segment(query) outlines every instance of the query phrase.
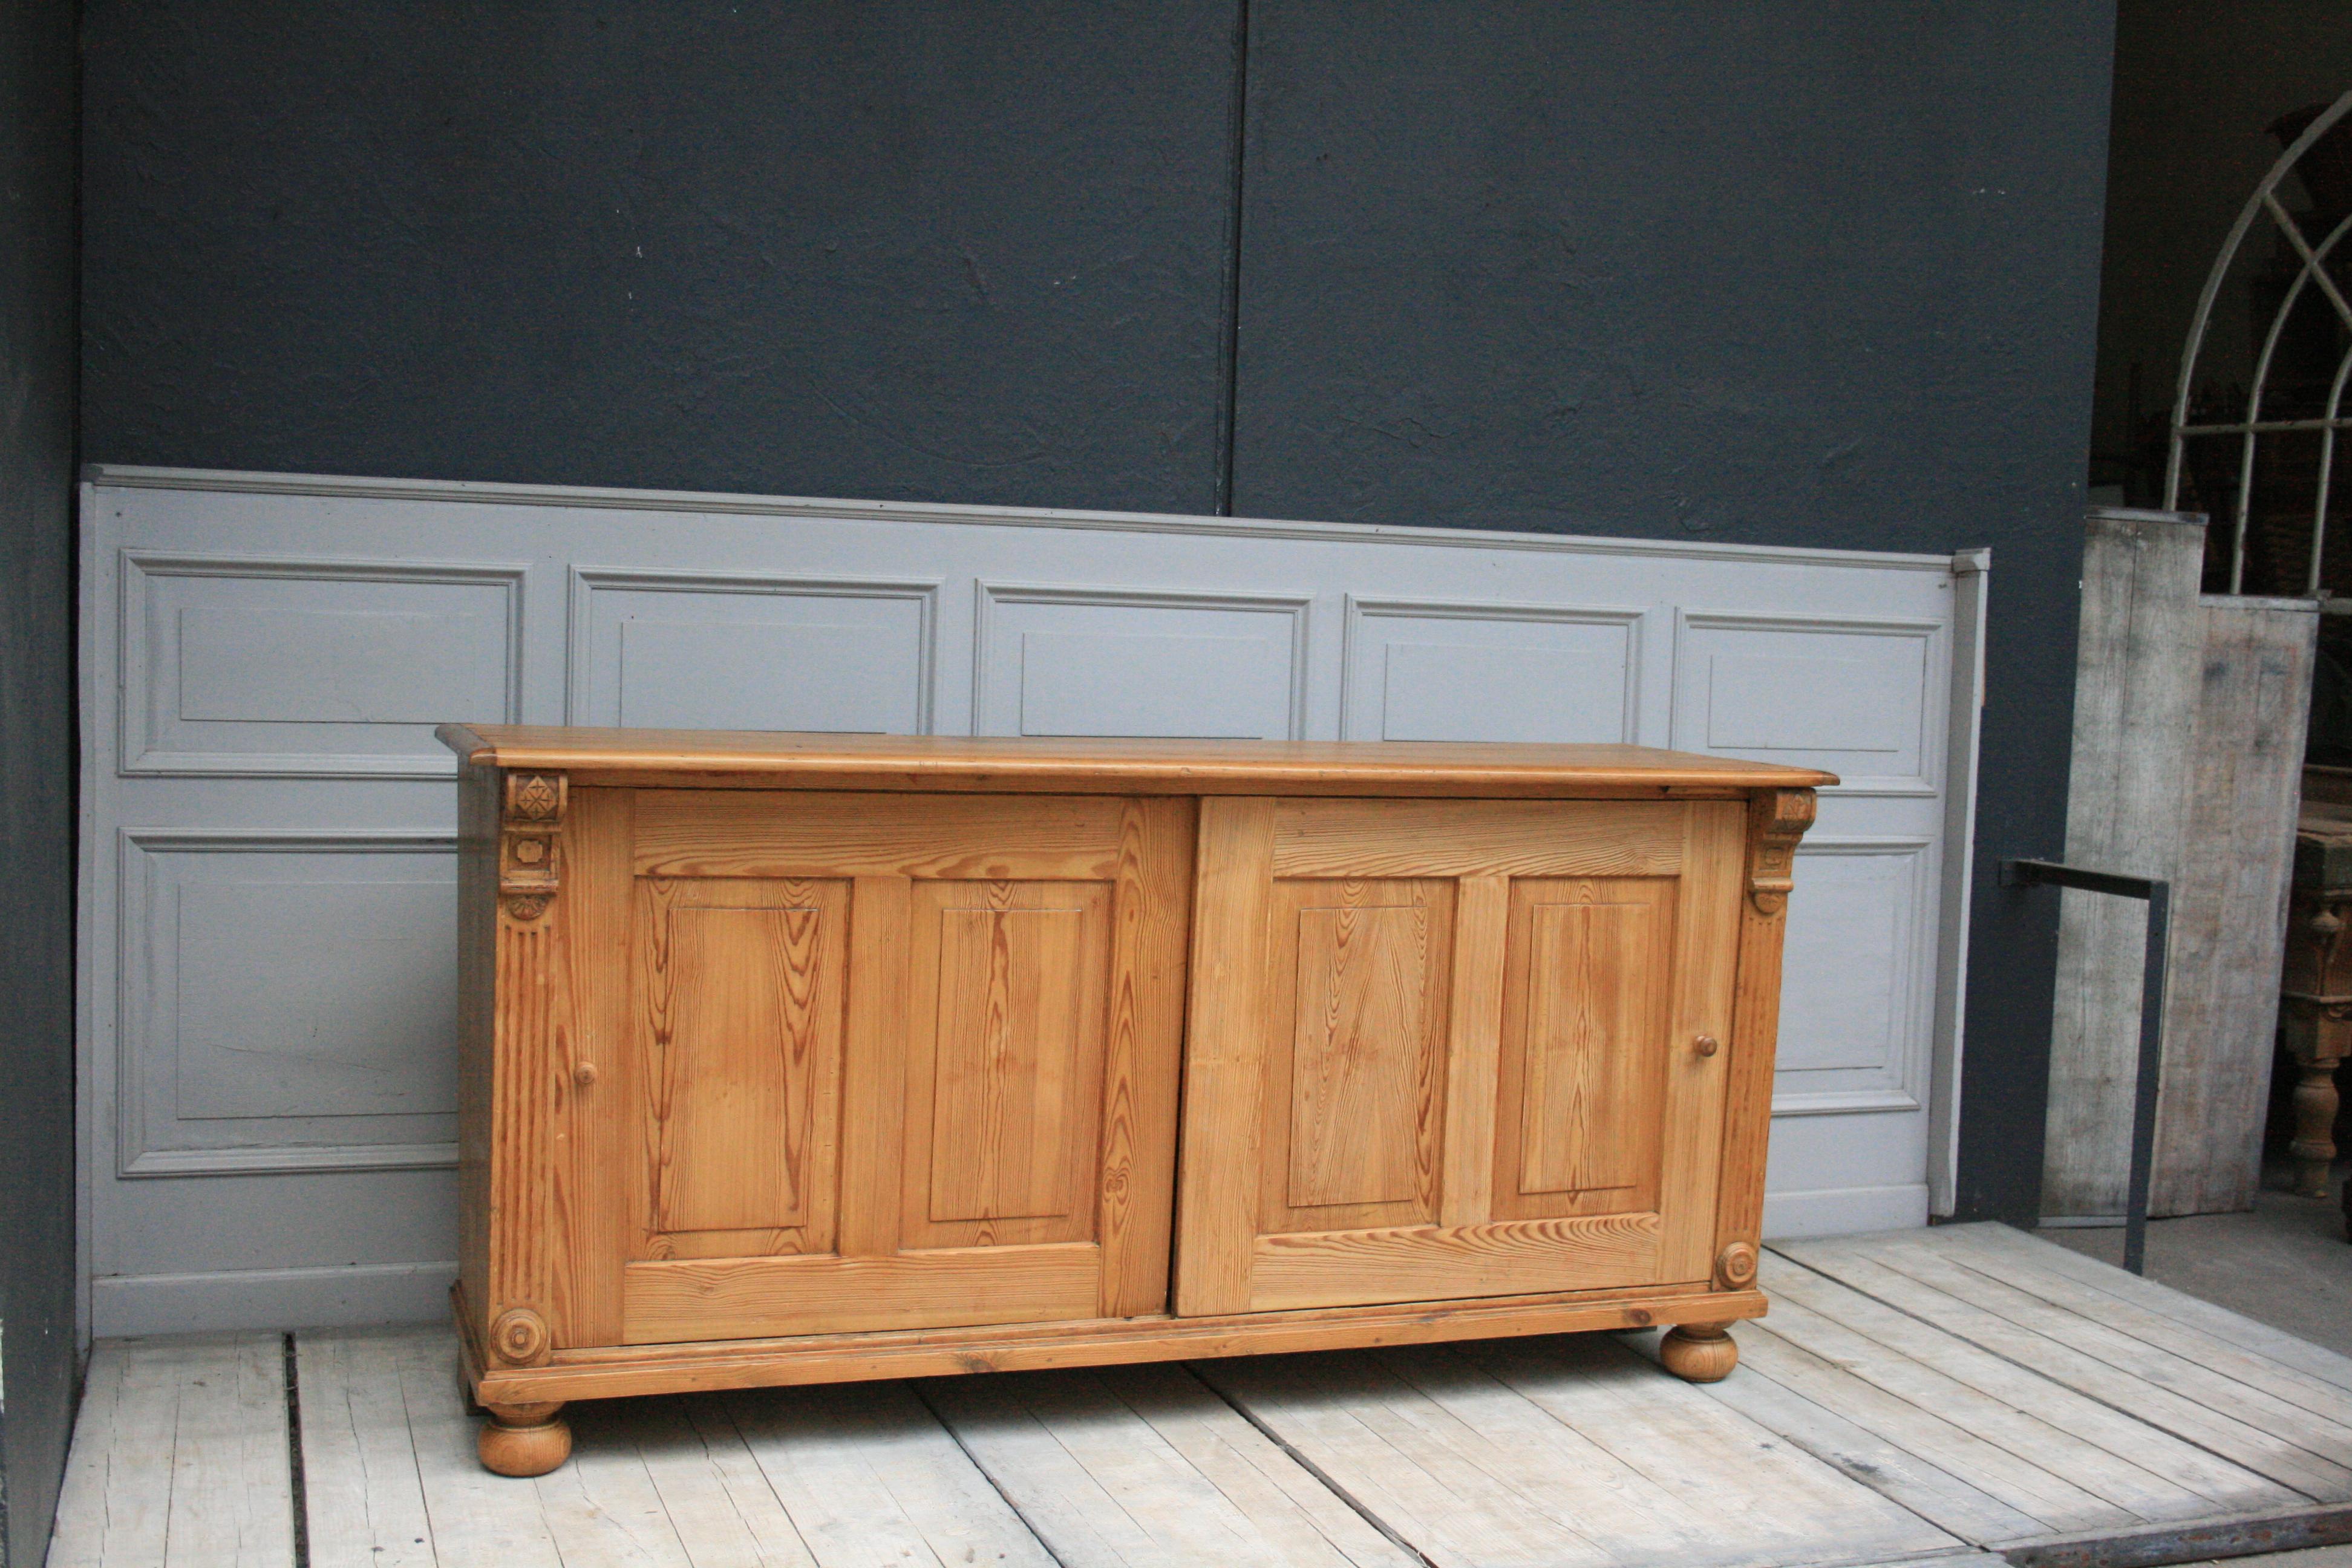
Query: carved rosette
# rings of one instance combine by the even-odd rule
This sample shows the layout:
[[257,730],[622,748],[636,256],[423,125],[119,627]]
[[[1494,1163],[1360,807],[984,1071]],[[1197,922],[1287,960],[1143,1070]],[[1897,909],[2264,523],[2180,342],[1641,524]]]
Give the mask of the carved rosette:
[[489,1339],[491,1352],[502,1361],[511,1365],[530,1365],[544,1361],[551,1349],[551,1336],[545,1321],[534,1310],[518,1307],[505,1311],[492,1323]]
[[1793,858],[1799,841],[1814,822],[1817,810],[1816,794],[1809,788],[1763,791],[1751,797],[1748,841],[1748,894],[1757,912],[1769,918],[1782,914],[1793,885]]
[[567,780],[562,773],[517,773],[506,775],[501,822],[499,861],[499,891],[502,907],[509,917],[520,921],[532,921],[542,914],[558,890],[559,835],[567,797]]
[[1744,1240],[1732,1242],[1722,1248],[1716,1261],[1716,1275],[1718,1287],[1727,1289],[1744,1289],[1753,1286],[1758,1277],[1759,1264],[1758,1248],[1752,1244]]

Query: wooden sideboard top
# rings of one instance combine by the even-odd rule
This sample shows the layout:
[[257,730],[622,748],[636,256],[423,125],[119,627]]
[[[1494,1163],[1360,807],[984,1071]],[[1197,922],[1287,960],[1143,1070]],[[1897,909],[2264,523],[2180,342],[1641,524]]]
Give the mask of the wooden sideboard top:
[[782,788],[1012,791],[1107,790],[1174,795],[1287,794],[1474,795],[1536,797],[1604,795],[1725,795],[1755,790],[1808,788],[1836,784],[1836,775],[1821,771],[1623,744],[1567,744],[992,738],[452,724],[438,728],[439,739],[473,764],[503,768],[564,771],[578,782],[654,783],[666,776]]

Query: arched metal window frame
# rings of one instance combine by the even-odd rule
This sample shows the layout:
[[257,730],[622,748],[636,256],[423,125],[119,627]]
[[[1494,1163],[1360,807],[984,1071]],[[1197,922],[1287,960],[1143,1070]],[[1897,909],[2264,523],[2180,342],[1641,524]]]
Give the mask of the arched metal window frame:
[[[2320,598],[2322,561],[2338,432],[2352,426],[2342,406],[2348,381],[2352,381],[2352,349],[2338,363],[2322,416],[2265,421],[2261,416],[2268,375],[2279,340],[2307,284],[2315,284],[2352,334],[2352,305],[2327,273],[2324,262],[2352,230],[2352,216],[2347,216],[2314,246],[2277,195],[2278,187],[2305,153],[2352,110],[2352,91],[2346,92],[2309,123],[2258,184],[2234,223],[2205,281],[2183,353],[2171,427],[2163,506],[2176,510],[2187,441],[2238,435],[2241,440],[2239,481],[2235,497],[2229,593],[2242,593],[2258,440],[2263,435],[2300,431],[2320,431],[2321,447],[2305,593],[2308,597]],[[2269,327],[2256,361],[2242,420],[2189,423],[2192,387],[2219,293],[2255,222],[2268,215],[2302,263]]]

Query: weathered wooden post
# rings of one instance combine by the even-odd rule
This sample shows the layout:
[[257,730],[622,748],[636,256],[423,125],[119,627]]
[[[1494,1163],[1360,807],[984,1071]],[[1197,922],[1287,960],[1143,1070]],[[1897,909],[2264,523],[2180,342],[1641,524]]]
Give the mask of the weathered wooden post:
[[[2150,1213],[2160,1215],[2249,1208],[2258,1183],[2317,615],[2310,601],[2200,595],[2204,520],[2190,514],[2093,509],[2086,533],[2066,859],[2168,880],[2175,886],[2163,1073]],[[2143,941],[2139,921],[2103,901],[2069,892],[2063,906],[2042,1207],[2050,1218],[2114,1220],[2125,1208]]]

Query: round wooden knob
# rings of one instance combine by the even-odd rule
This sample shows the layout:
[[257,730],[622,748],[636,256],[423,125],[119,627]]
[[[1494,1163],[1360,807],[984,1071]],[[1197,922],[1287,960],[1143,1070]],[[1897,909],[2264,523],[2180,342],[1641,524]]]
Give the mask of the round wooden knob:
[[1720,1048],[1720,1043],[1714,1036],[1701,1035],[1695,1039],[1695,1047],[1698,1055],[1703,1058],[1711,1058],[1717,1055]]
[[575,1065],[572,1075],[576,1085],[583,1089],[593,1087],[598,1079],[598,1068],[592,1061],[582,1061]]

